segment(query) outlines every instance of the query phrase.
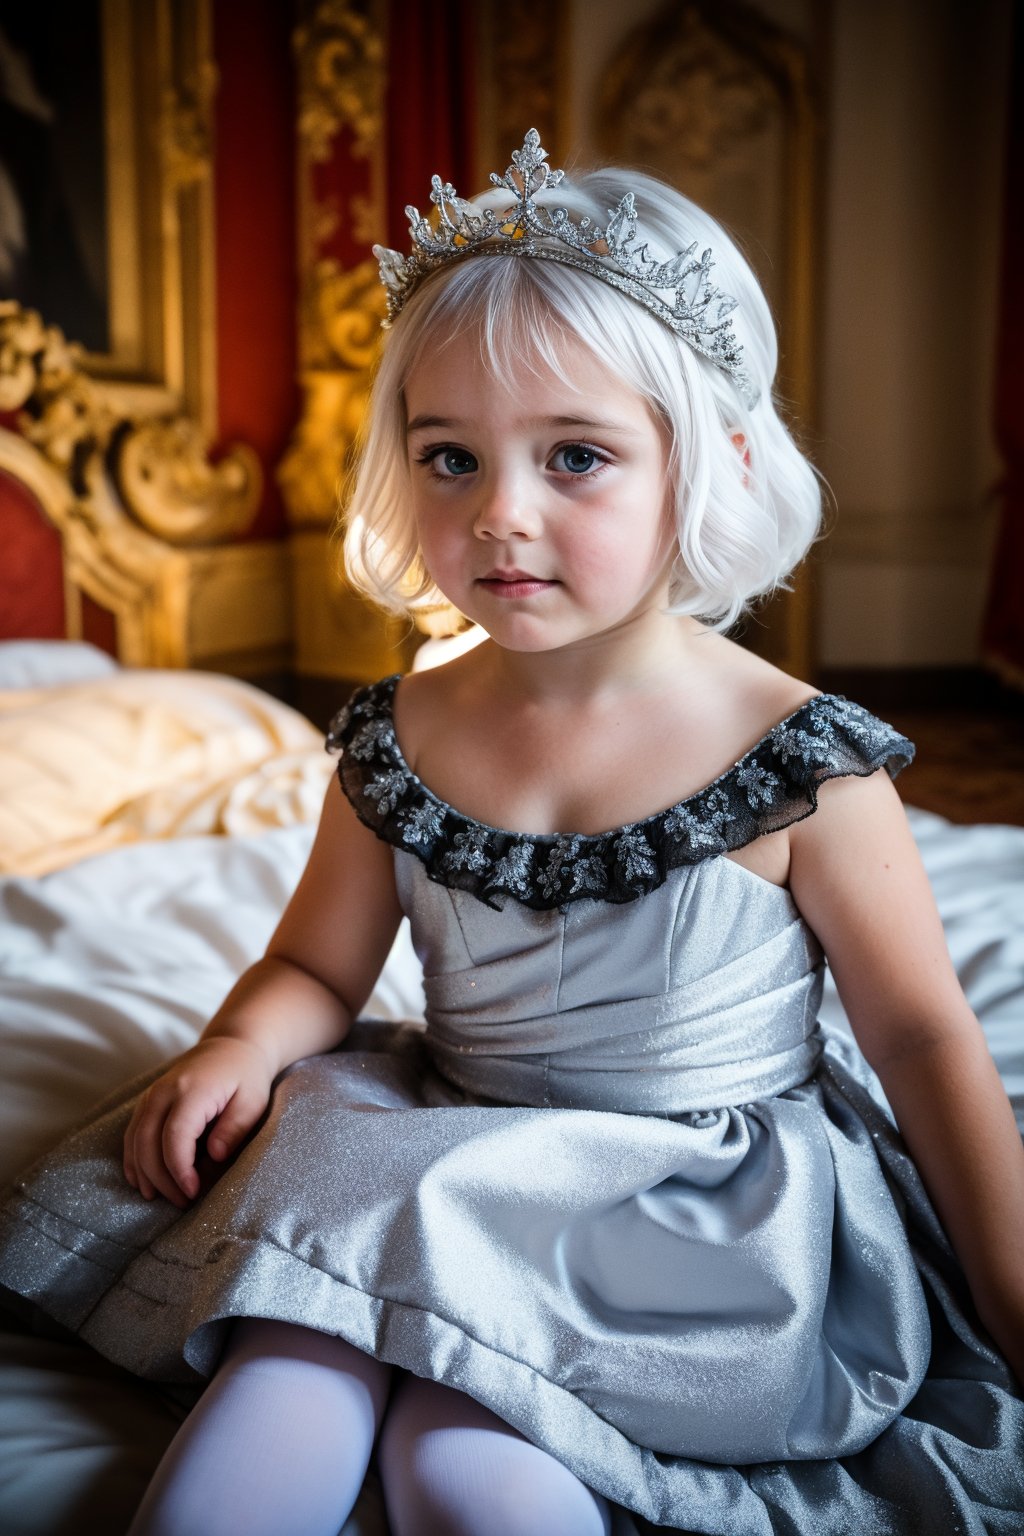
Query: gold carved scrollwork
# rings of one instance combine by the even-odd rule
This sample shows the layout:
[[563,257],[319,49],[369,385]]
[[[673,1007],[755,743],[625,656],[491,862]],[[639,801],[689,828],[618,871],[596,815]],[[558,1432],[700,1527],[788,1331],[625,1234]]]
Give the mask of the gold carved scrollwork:
[[329,159],[334,138],[342,124],[352,127],[355,154],[368,157],[381,133],[383,104],[382,83],[385,65],[383,40],[370,18],[348,0],[321,0],[309,22],[299,27],[294,37],[299,69],[299,133],[314,163]]
[[52,373],[72,365],[72,359],[65,354],[71,352],[57,328],[45,326],[37,312],[24,310],[13,301],[0,301],[0,411],[11,412],[23,406],[32,391],[40,372]]
[[31,407],[22,417],[23,434],[59,469],[67,472],[80,452],[106,446],[118,418],[93,383],[81,370],[82,348],[67,342],[59,328],[45,325],[37,312],[24,310],[16,301],[0,301],[0,408],[8,412]]
[[259,503],[261,472],[258,456],[248,445],[237,445],[215,464],[210,463],[199,426],[186,417],[139,422],[117,437],[112,447],[111,466],[123,503],[141,526],[168,543],[191,545],[214,543],[247,529]]
[[361,427],[384,306],[376,265],[367,260],[348,272],[331,260],[319,264],[306,290],[302,323],[312,366],[301,375],[305,391],[304,413],[288,450],[279,467],[278,475],[294,526],[326,526],[334,521],[346,460]]
[[[401,628],[354,593],[341,572],[334,531],[343,481],[363,420],[385,304],[375,262],[365,259],[348,268],[323,251],[347,219],[347,246],[366,244],[384,229],[385,173],[383,119],[386,79],[386,7],[382,0],[321,0],[294,35],[298,77],[298,239],[301,286],[299,350],[303,413],[277,471],[291,524],[295,665],[301,675],[370,679],[404,664],[408,648]],[[337,178],[352,183],[340,206],[337,194],[317,193],[317,168],[338,156]]]
[[385,298],[375,261],[366,261],[347,271],[333,260],[319,263],[308,299],[316,312],[310,315],[310,332],[319,339],[319,350],[309,358],[314,366],[340,366],[367,375],[374,361],[380,334],[380,325],[385,313]]
[[214,465],[209,462],[199,427],[187,417],[133,419],[114,410],[103,390],[81,370],[81,349],[67,342],[58,328],[44,325],[39,315],[7,300],[0,303],[0,406],[6,410],[24,409],[20,423],[24,436],[58,469],[69,474],[80,490],[95,482],[101,467],[105,467],[116,481],[126,511],[138,525],[167,542],[190,545],[210,543],[245,529],[252,520],[262,486],[258,457],[248,447],[233,447]]

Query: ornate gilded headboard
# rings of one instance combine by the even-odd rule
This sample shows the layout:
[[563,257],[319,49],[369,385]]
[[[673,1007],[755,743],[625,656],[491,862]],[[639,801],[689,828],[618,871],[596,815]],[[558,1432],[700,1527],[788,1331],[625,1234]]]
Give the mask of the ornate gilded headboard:
[[[291,623],[285,546],[269,542],[230,542],[250,524],[260,493],[260,465],[249,448],[233,447],[214,465],[208,460],[198,423],[184,415],[133,416],[124,413],[81,367],[81,350],[67,343],[60,331],[13,302],[0,302],[0,411],[18,413],[18,431],[0,429],[0,503],[31,505],[59,537],[64,631],[68,638],[82,638],[87,606],[107,617],[117,658],[129,665],[175,667],[198,665],[250,676],[285,669],[290,659]],[[45,571],[22,571],[18,578],[46,580]]]

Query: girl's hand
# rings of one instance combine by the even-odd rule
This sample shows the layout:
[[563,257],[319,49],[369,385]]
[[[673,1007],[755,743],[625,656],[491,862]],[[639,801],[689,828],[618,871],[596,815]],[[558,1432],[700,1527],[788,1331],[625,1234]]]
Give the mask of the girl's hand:
[[124,1137],[125,1178],[148,1200],[158,1193],[182,1209],[201,1192],[196,1166],[197,1147],[209,1127],[206,1150],[217,1163],[227,1159],[264,1113],[275,1076],[298,1059],[334,1049],[344,1038],[380,973],[402,916],[395,886],[392,849],[359,821],[336,781],[331,781],[310,859],[264,956],[241,975],[201,1038],[140,1096]]
[[262,1115],[269,1100],[273,1074],[268,1058],[257,1044],[238,1038],[218,1036],[204,1038],[178,1060],[140,1096],[124,1138],[124,1170],[127,1180],[148,1200],[158,1192],[181,1209],[199,1193],[200,1180],[195,1166],[197,1144],[207,1128],[216,1122],[206,1148],[217,1162],[226,1159]]

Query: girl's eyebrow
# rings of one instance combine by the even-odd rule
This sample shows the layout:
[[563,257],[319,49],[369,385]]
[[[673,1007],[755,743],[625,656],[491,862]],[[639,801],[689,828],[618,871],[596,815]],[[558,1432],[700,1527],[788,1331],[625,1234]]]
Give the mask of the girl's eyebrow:
[[[557,427],[585,429],[593,431],[609,431],[629,436],[635,435],[637,430],[623,423],[603,421],[571,416],[529,417],[520,424],[530,428],[553,426]],[[410,421],[407,427],[407,435],[419,430],[430,428],[459,429],[467,424],[457,419],[428,415],[418,415]]]

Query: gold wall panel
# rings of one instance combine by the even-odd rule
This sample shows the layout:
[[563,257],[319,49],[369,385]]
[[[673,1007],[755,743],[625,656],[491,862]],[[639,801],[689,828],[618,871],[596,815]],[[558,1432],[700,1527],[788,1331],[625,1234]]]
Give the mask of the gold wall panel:
[[[343,261],[328,252],[340,230],[350,251],[360,248],[386,228],[386,174],[383,116],[387,77],[387,4],[382,0],[321,0],[307,7],[294,37],[298,90],[297,139],[297,229],[300,289],[298,323],[299,380],[302,391],[302,414],[277,472],[289,517],[294,623],[294,668],[300,676],[369,680],[407,665],[409,625],[398,625],[350,588],[342,572],[340,541],[334,536],[341,495],[365,409],[384,307],[375,261],[366,258]],[[353,188],[342,205],[338,193],[317,192],[322,168],[335,169]]]

